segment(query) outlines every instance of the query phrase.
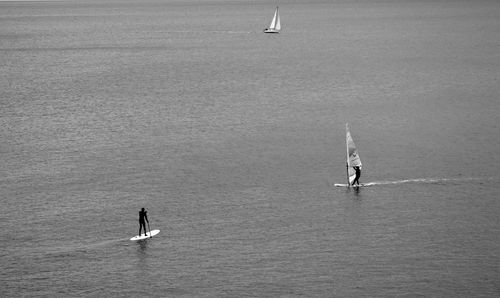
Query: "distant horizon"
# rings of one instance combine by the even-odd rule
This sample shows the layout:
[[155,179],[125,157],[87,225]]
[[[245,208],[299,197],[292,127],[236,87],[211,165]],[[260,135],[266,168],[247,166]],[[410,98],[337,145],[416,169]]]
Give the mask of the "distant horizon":
[[75,0],[0,0],[0,2],[63,2],[63,1],[67,2],[72,1],[77,1]]

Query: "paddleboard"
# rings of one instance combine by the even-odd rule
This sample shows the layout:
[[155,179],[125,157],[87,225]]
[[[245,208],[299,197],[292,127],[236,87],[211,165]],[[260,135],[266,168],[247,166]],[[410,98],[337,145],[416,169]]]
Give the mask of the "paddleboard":
[[156,229],[158,230],[153,230],[147,233],[147,235],[142,234],[140,235],[135,236],[129,239],[132,241],[144,240],[145,239],[151,238],[156,235],[159,234],[160,230]]

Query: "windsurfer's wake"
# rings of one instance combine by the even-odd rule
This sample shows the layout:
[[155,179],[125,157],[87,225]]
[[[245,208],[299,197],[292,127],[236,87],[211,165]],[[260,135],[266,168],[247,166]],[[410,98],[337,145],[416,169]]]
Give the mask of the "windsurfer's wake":
[[[495,177],[481,178],[465,177],[467,178],[423,178],[409,179],[389,181],[376,181],[364,183],[358,185],[364,187],[370,186],[385,185],[395,185],[409,183],[434,183],[436,184],[450,182],[472,181],[476,181],[493,180]],[[344,187],[351,186],[348,184],[341,184],[337,183],[333,186],[340,187]]]

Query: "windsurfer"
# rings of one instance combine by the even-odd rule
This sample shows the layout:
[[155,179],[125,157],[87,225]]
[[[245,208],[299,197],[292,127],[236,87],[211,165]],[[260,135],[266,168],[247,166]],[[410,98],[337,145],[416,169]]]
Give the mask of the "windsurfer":
[[352,183],[352,186],[356,185],[355,184],[359,185],[359,179],[361,174],[361,170],[359,166],[355,166],[353,167],[355,171],[355,178]]
[[147,212],[143,207],[140,212],[139,210],[139,226],[140,224],[139,232],[139,236],[141,236],[142,227],[144,229],[145,236],[147,236],[147,232],[145,222],[148,222],[149,225],[149,222],[147,216]]

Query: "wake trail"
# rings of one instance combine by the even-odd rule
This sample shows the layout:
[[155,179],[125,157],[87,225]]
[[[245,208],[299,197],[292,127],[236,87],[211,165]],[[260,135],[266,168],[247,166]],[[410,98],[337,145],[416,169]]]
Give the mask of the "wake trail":
[[[463,177],[459,178],[425,178],[407,179],[391,181],[376,181],[364,183],[361,183],[361,187],[371,186],[384,185],[396,185],[410,183],[422,183],[437,184],[451,182],[462,182],[485,181],[490,181],[495,179],[495,177]],[[349,186],[346,184],[334,184],[339,187],[344,186],[344,187]]]
[[97,250],[105,248],[109,246],[113,246],[125,241],[128,238],[116,238],[114,239],[106,240],[95,243],[85,243],[71,244],[60,246],[48,247],[45,252],[46,254],[54,256],[75,254],[76,253],[88,253],[91,251]]
[[245,31],[225,30],[177,30],[169,30],[162,33],[169,33],[176,34],[174,33],[187,34],[250,34],[254,32],[249,31]]

